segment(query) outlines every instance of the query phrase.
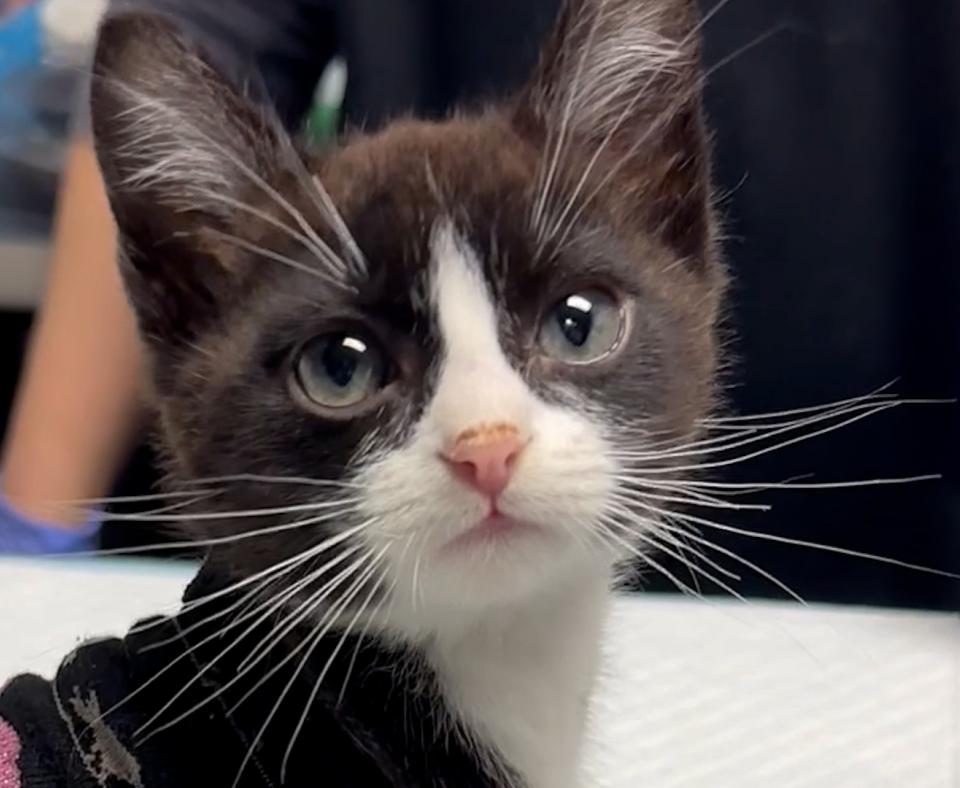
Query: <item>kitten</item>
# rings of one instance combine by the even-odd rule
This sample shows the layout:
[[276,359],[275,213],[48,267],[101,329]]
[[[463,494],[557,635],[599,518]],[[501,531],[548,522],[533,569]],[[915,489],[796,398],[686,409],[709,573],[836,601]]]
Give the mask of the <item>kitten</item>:
[[201,580],[188,595],[179,632],[215,632],[193,646],[223,695],[257,693],[257,680],[280,680],[256,714],[234,717],[250,748],[244,762],[216,764],[226,786],[255,759],[265,775],[310,764],[337,786],[328,763],[342,760],[343,785],[476,785],[562,788],[575,785],[588,700],[597,669],[600,635],[618,566],[646,543],[631,504],[630,461],[658,441],[689,440],[713,405],[717,315],[725,283],[711,204],[708,145],[700,108],[699,24],[692,0],[570,0],[528,85],[503,104],[436,123],[404,119],[377,133],[350,135],[337,150],[304,150],[164,19],[127,13],[106,20],[97,51],[93,106],[97,149],[120,232],[122,272],[149,352],[161,443],[173,489],[195,490],[199,479],[217,489],[182,520],[208,554]]

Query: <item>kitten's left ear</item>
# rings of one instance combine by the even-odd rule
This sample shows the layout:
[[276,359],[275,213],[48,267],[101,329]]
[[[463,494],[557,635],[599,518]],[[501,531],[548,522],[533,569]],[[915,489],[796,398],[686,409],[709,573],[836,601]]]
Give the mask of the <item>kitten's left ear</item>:
[[[568,190],[575,193],[578,205],[593,199],[603,200],[629,222],[657,229],[681,254],[700,257],[709,242],[709,197],[708,144],[701,116],[702,71],[700,61],[700,18],[694,0],[566,0],[556,27],[543,52],[539,66],[514,107],[515,124],[544,151],[544,171],[554,169],[551,179],[566,177]],[[537,209],[549,230],[549,204]],[[547,186],[558,191],[555,181]]]

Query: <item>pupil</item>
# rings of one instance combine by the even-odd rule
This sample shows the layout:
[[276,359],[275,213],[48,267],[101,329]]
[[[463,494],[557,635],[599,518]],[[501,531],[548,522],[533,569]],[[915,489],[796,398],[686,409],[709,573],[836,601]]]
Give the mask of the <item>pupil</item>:
[[590,312],[577,308],[565,303],[558,308],[557,319],[562,332],[569,342],[577,347],[582,347],[586,342],[592,330],[593,318]]
[[348,386],[354,378],[362,356],[367,348],[354,347],[356,340],[352,342],[344,337],[331,342],[323,351],[323,364],[328,376],[333,383],[342,388]]

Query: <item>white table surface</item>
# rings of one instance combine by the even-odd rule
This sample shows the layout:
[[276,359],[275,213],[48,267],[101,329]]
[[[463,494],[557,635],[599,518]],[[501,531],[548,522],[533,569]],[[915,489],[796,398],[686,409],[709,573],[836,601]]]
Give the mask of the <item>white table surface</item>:
[[[770,604],[708,603],[651,596],[619,599],[609,626],[606,667],[597,698],[587,761],[591,787],[607,788],[960,788],[960,620],[957,616]],[[0,561],[0,678],[25,670],[51,675],[61,657],[83,638],[121,633],[137,616],[174,609],[190,568],[129,561],[54,563]]]

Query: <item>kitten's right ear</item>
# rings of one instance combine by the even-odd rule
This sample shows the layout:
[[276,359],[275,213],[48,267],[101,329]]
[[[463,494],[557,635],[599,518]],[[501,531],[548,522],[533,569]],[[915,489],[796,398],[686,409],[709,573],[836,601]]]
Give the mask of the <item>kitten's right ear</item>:
[[239,92],[212,66],[168,19],[156,16],[128,13],[108,16],[100,29],[92,88],[92,117],[97,154],[120,235],[120,267],[145,337],[164,347],[188,338],[201,324],[211,320],[246,276],[249,260],[222,239],[233,236],[243,243],[252,219],[249,211],[237,210],[253,196],[264,197],[263,187],[278,173],[282,152],[292,149],[280,124]]

